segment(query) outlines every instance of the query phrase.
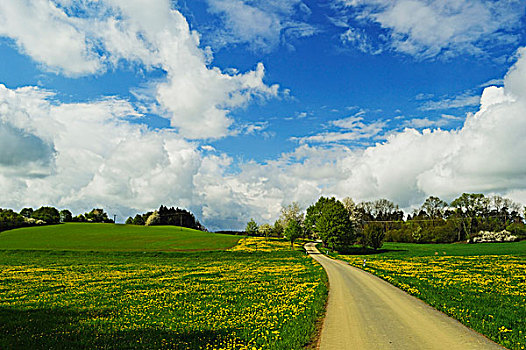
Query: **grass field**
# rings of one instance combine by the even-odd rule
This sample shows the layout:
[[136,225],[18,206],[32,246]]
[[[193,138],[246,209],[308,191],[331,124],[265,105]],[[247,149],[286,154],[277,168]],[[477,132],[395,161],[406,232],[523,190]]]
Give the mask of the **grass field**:
[[[346,260],[352,265],[362,268],[384,279],[426,302],[493,340],[510,349],[525,349],[526,340],[526,242],[512,243],[484,244],[469,245],[465,244],[433,245],[403,244],[387,243],[380,254],[352,255],[337,255],[339,259]],[[362,266],[366,258],[366,268]]]
[[0,249],[43,250],[82,250],[105,251],[174,251],[197,250],[223,250],[235,245],[241,237],[230,235],[218,234],[171,226],[151,226],[151,227],[131,225],[68,223],[59,225],[23,228],[8,231],[0,232]]
[[[84,251],[63,251],[64,244],[56,245],[56,250],[22,250],[16,246],[0,251],[0,349],[72,349],[83,348],[126,349],[302,349],[311,339],[315,332],[316,323],[323,315],[327,294],[326,277],[322,268],[299,250],[291,251],[287,242],[248,238],[229,251],[204,251],[194,252],[108,251],[109,244],[103,244],[93,237],[94,246]],[[213,240],[216,235],[210,234],[201,240]],[[101,230],[106,228],[97,224],[86,224]],[[207,244],[217,250],[217,241]],[[124,245],[128,251],[134,249],[135,245]],[[261,248],[256,252],[253,248],[256,243]],[[85,227],[79,231],[94,231]],[[31,247],[45,247],[34,243]],[[92,248],[101,246],[101,252]]]
[[442,255],[451,256],[498,255],[511,255],[526,256],[526,241],[511,243],[495,243],[473,244],[456,243],[450,244],[429,244],[401,243],[385,242],[381,249],[376,252],[369,248],[364,254],[362,247],[355,247],[350,255],[369,255],[372,256],[377,255],[385,257],[401,258],[405,257],[428,256]]

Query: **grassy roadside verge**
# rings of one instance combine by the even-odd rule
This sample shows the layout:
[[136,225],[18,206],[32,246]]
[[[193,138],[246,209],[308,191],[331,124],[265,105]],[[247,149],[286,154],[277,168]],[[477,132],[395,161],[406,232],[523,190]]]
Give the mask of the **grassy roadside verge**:
[[[509,349],[524,349],[526,342],[526,271],[526,245],[522,242],[509,244],[491,245],[422,245],[412,251],[410,245],[399,244],[394,247],[387,244],[385,250],[378,254],[346,255],[332,255],[336,258],[347,261],[352,265],[377,275],[447,314]],[[508,250],[515,254],[504,254]],[[366,258],[366,267],[362,266]]]
[[327,293],[325,273],[321,267],[300,251],[293,251],[289,249],[252,252],[244,250],[182,253],[164,252],[106,252],[0,251],[0,348],[31,348],[36,349],[61,348],[200,349],[301,349],[309,343],[316,331],[316,322],[323,314]]

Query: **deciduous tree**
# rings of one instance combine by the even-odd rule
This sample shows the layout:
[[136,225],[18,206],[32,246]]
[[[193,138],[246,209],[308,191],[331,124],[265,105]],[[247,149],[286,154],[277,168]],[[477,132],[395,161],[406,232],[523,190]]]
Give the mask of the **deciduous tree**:
[[302,210],[298,202],[294,202],[290,204],[281,208],[280,217],[279,219],[282,227],[286,228],[288,224],[289,221],[293,220],[298,222],[301,224],[303,223],[304,217]]
[[421,207],[421,210],[425,211],[432,220],[441,219],[445,216],[444,215],[445,211],[448,205],[447,203],[439,198],[434,196],[429,196],[425,201]]
[[305,222],[309,224],[309,228],[323,241],[324,245],[332,248],[333,250],[339,247],[343,247],[353,244],[356,237],[354,230],[349,218],[348,213],[343,204],[335,198],[329,198],[320,197],[317,203],[308,208]]
[[284,232],[286,238],[290,241],[291,245],[291,249],[293,249],[293,245],[295,240],[303,236],[303,229],[301,225],[298,221],[294,220],[289,220]]
[[72,214],[69,210],[65,209],[63,210],[61,210],[59,214],[60,214],[60,221],[63,222],[71,222],[72,220]]
[[58,210],[56,208],[52,207],[47,207],[43,206],[33,212],[32,217],[33,218],[37,220],[41,220],[47,223],[48,224],[56,224],[60,222],[60,214]]
[[34,210],[31,208],[24,208],[20,211],[20,215],[21,215],[26,218],[31,218]]
[[258,226],[254,219],[251,218],[249,222],[248,222],[246,226],[245,231],[247,234],[248,235],[253,236],[257,235],[258,231]]
[[273,229],[271,225],[267,223],[260,225],[258,229],[259,234],[263,236],[268,240],[268,236],[269,236]]

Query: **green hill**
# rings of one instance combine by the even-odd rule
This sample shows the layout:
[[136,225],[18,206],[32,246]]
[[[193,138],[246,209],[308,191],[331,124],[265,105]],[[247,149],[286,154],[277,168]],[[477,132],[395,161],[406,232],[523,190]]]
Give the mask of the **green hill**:
[[232,235],[217,234],[172,226],[154,226],[150,227],[131,225],[81,223],[69,223],[58,225],[23,228],[0,232],[0,250],[77,250],[100,251],[181,251],[204,250],[223,250],[234,246],[240,238]]

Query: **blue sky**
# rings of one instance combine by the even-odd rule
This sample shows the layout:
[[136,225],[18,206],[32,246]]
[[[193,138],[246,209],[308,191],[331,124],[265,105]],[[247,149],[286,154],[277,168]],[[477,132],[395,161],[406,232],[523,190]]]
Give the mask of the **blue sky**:
[[524,57],[526,4],[522,1],[338,0],[310,1],[298,0],[98,1],[44,0],[24,2],[4,1],[0,6],[0,178],[1,206],[16,208],[46,204],[81,212],[101,205],[121,218],[165,204],[190,208],[211,229],[239,229],[253,216],[259,223],[274,221],[281,207],[297,200],[304,208],[321,196],[354,197],[355,201],[388,198],[408,209],[420,205],[429,194],[451,200],[464,191],[506,195],[517,201],[526,202],[526,167],[521,160],[526,126]]

